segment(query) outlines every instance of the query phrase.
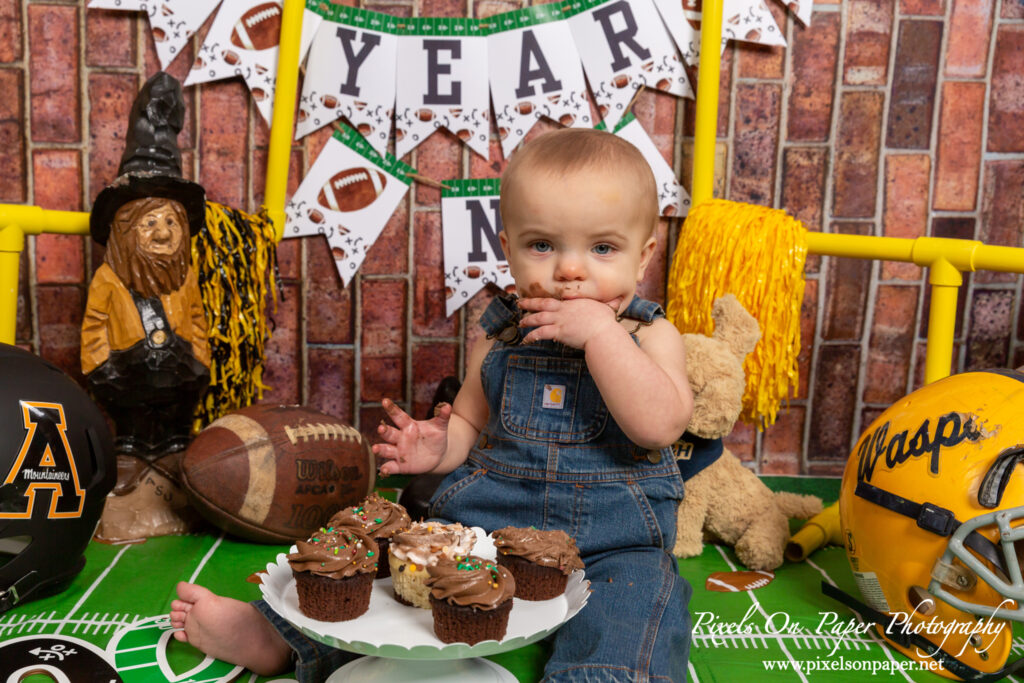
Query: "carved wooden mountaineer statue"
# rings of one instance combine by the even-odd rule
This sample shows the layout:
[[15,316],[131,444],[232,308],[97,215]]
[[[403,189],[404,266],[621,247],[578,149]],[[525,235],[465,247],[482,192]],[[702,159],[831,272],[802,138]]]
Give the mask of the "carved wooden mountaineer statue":
[[191,268],[191,238],[205,221],[205,194],[202,186],[182,178],[177,136],[184,122],[184,104],[179,82],[162,71],[147,81],[133,104],[118,178],[96,197],[89,220],[92,237],[107,249],[91,283],[82,328],[81,363],[92,394],[115,423],[115,450],[118,454],[118,484],[105,512],[98,535],[112,540],[184,532],[188,524],[180,515],[187,503],[177,484],[179,455],[189,444],[195,408],[210,384],[208,330],[195,270]]

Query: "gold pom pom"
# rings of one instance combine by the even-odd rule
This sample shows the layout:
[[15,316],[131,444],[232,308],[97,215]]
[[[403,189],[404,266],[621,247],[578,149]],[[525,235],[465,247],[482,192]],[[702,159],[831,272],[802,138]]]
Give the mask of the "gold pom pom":
[[763,335],[753,352],[748,355],[744,364],[747,381],[741,419],[762,429],[774,423],[781,403],[796,393],[799,376],[797,358],[800,351],[800,316],[804,287],[803,272],[807,254],[806,227],[782,210],[730,201],[711,199],[692,208],[681,230],[669,276],[667,315],[681,333],[709,335],[714,331],[711,313],[714,300],[727,293],[734,294],[747,311],[757,319]]

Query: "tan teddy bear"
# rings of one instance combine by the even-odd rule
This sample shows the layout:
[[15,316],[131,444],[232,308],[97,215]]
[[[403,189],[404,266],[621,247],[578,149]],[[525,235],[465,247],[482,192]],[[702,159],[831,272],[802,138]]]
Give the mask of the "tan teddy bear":
[[728,294],[715,301],[712,312],[715,330],[711,337],[695,334],[684,334],[687,369],[695,401],[694,412],[687,431],[674,448],[685,483],[685,496],[678,509],[676,542],[673,553],[680,557],[701,555],[704,540],[720,541],[733,546],[740,561],[751,570],[773,570],[782,564],[785,547],[790,537],[789,517],[809,518],[822,510],[820,498],[784,492],[774,493],[730,452],[722,446],[721,437],[729,433],[740,413],[745,385],[743,362],[761,337],[758,323],[743,307],[734,295]]

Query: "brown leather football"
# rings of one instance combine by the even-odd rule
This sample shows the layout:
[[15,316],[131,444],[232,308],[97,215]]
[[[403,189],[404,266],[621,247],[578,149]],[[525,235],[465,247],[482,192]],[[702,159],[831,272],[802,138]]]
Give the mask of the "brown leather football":
[[280,405],[257,405],[241,409],[220,418],[202,430],[186,451],[182,463],[182,482],[192,504],[207,520],[222,529],[250,541],[270,543],[289,543],[306,538],[340,509],[357,503],[372,491],[375,479],[375,462],[369,444],[359,431],[336,418],[305,407]]

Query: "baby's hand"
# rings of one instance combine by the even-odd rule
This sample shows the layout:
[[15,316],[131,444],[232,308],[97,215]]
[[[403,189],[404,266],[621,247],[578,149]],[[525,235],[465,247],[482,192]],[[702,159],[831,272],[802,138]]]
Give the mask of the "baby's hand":
[[622,299],[616,299],[610,302],[602,302],[592,299],[569,299],[545,298],[524,298],[519,300],[519,306],[529,312],[519,321],[522,327],[536,327],[523,340],[527,343],[547,338],[575,348],[583,349],[588,340],[605,331],[619,326],[616,320],[616,313]]
[[447,446],[447,429],[452,410],[451,404],[440,404],[434,416],[431,420],[416,421],[389,399],[383,399],[382,406],[397,427],[393,427],[382,423],[378,426],[378,433],[386,442],[373,445],[372,450],[374,454],[387,460],[379,469],[381,475],[386,476],[394,474],[416,474],[429,471],[436,467],[445,453]]

